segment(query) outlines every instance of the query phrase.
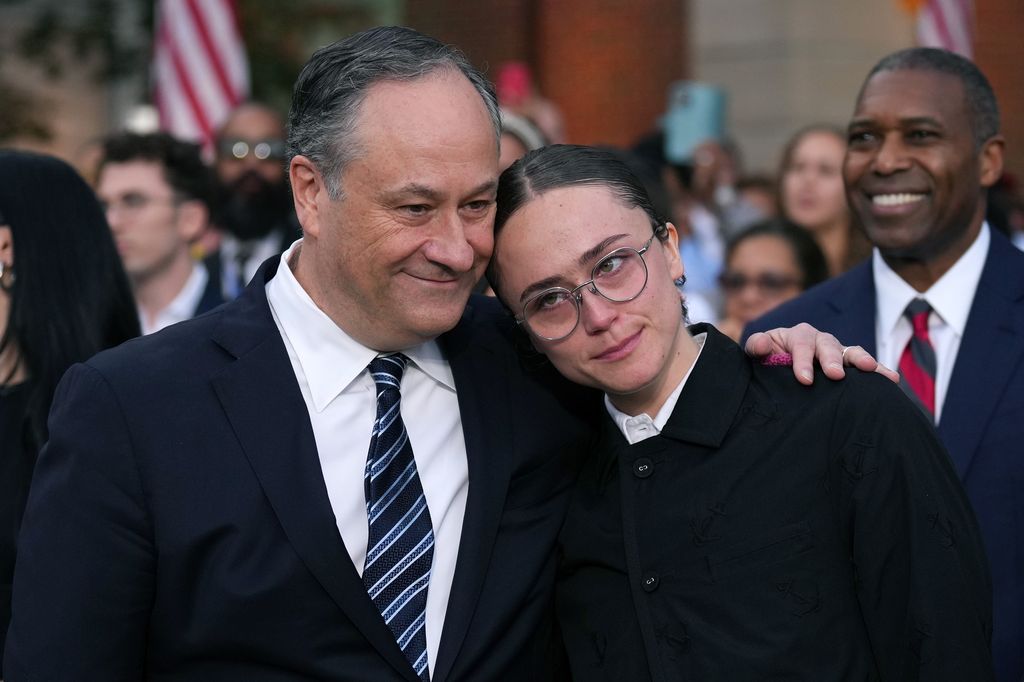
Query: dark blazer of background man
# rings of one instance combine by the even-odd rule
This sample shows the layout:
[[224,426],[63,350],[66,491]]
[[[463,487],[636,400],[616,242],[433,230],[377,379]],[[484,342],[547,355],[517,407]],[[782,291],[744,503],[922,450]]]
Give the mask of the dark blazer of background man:
[[[550,615],[555,538],[566,503],[564,471],[585,434],[585,399],[550,386],[550,372],[524,373],[509,335],[514,325],[485,298],[465,304],[490,255],[498,152],[498,113],[490,86],[456,52],[411,30],[390,28],[368,31],[318,51],[299,77],[291,119],[291,179],[306,238],[289,262],[269,259],[242,297],[212,313],[101,355],[71,370],[60,386],[51,417],[51,442],[41,454],[24,523],[4,678],[8,680],[419,680],[364,586],[337,524],[311,418],[267,293],[275,279],[292,275],[319,310],[370,352],[409,349],[435,339],[456,386],[469,485],[460,542],[436,660],[431,661],[434,680],[547,679],[558,674],[549,654],[558,653]],[[367,453],[351,474],[361,482]],[[431,509],[436,520],[451,510]],[[417,134],[379,137],[414,129]]]
[[[957,323],[935,319],[946,299],[967,296],[966,319],[955,356],[937,359],[951,369],[937,427],[975,510],[984,538],[992,572],[994,599],[993,651],[997,677],[1002,682],[1019,682],[1024,676],[1024,258],[999,232],[985,226],[986,191],[1001,175],[1003,146],[995,97],[983,75],[969,61],[942,51],[916,48],[891,55],[877,65],[863,85],[849,129],[850,139],[844,170],[848,199],[876,249],[873,258],[843,276],[815,288],[749,325],[747,332],[804,321],[875,353],[879,342],[879,277],[887,268],[934,305],[930,325]],[[901,348],[892,348],[887,362],[898,362]]]

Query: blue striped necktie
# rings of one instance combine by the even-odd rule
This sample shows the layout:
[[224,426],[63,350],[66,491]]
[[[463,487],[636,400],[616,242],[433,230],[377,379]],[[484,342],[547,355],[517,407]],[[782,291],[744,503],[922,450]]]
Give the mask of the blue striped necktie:
[[368,366],[376,386],[377,406],[364,479],[369,530],[366,561],[362,578],[369,595],[393,633],[400,647],[421,680],[430,680],[425,635],[425,615],[434,541],[430,517],[411,446],[400,412],[400,384],[408,359],[400,353],[376,357]]

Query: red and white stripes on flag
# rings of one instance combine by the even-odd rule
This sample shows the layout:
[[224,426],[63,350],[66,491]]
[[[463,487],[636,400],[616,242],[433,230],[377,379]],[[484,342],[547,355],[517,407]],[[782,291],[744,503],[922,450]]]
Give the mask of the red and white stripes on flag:
[[234,0],[158,0],[155,15],[155,44],[153,69],[154,99],[159,115],[161,128],[178,137],[200,142],[208,148],[217,129],[232,110],[249,95],[249,66],[236,14]]
[[917,43],[922,46],[943,48],[971,59],[973,51],[974,11],[972,0],[927,0],[919,5],[917,16]]

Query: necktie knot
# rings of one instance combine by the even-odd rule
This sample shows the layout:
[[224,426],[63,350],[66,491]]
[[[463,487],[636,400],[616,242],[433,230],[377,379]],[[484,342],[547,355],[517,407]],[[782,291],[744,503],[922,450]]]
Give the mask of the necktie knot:
[[908,305],[904,313],[911,323],[913,328],[913,332],[916,337],[928,338],[928,318],[933,309],[928,302],[922,299],[914,299]]
[[401,353],[394,353],[375,357],[368,365],[368,369],[376,385],[378,394],[390,389],[400,390],[401,382],[409,358]]

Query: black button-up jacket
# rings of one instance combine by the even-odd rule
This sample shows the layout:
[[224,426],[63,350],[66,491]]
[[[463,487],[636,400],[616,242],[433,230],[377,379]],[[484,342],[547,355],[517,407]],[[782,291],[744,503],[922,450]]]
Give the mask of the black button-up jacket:
[[575,680],[679,680],[740,682],[750,680],[949,680],[978,682],[990,679],[991,587],[977,524],[950,463],[924,416],[886,379],[853,371],[840,383],[818,376],[810,389],[795,382],[789,368],[765,367],[750,361],[737,346],[710,327],[709,338],[662,434],[630,446],[608,417],[598,446],[581,473],[563,532],[558,612]]

